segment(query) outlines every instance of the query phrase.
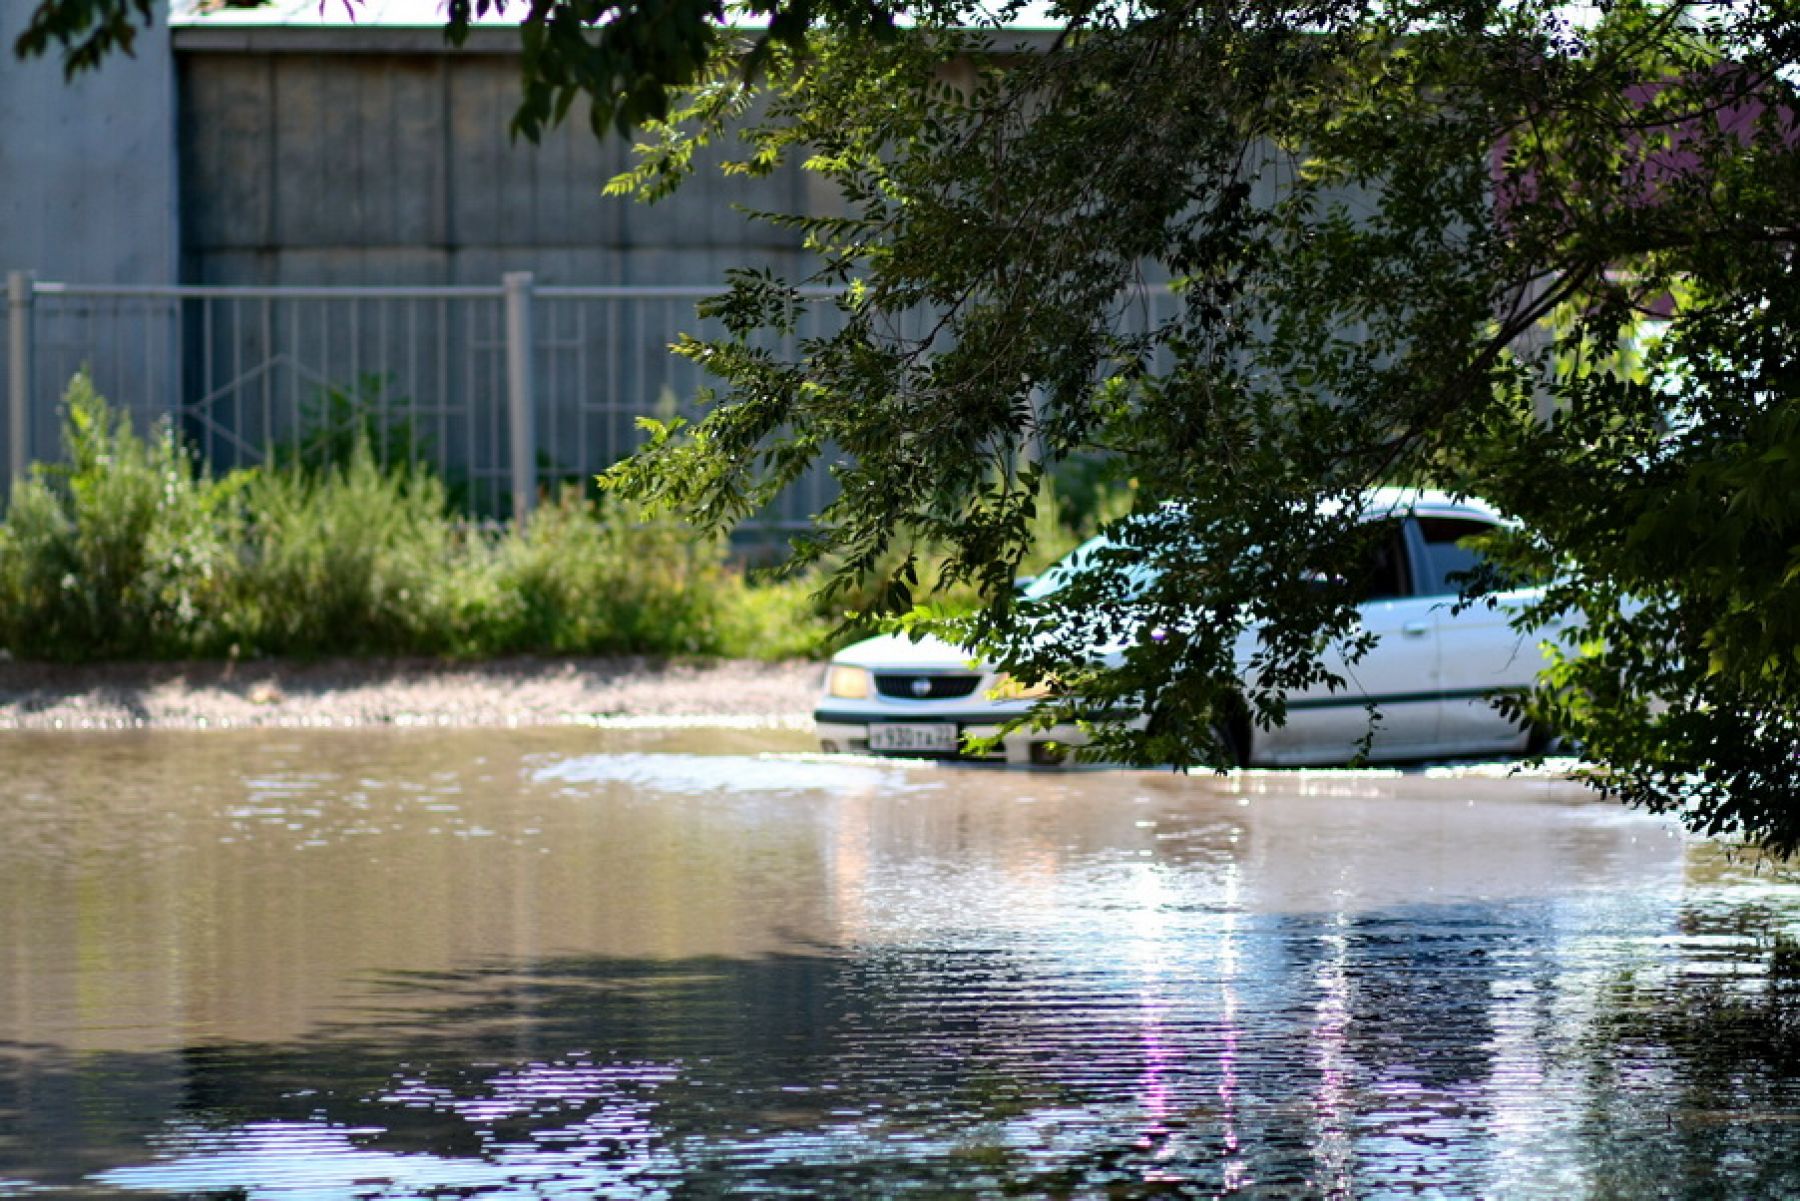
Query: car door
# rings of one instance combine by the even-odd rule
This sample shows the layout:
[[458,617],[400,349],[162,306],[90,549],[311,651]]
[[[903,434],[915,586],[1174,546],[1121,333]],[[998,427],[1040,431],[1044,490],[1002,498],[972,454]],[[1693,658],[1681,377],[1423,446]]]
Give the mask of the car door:
[[1395,520],[1388,536],[1380,540],[1363,575],[1358,609],[1362,629],[1376,636],[1374,647],[1355,663],[1347,663],[1335,649],[1327,654],[1324,665],[1346,683],[1336,692],[1320,687],[1289,695],[1286,727],[1254,735],[1254,759],[1271,764],[1342,763],[1357,755],[1370,733],[1373,707],[1374,732],[1367,749],[1372,759],[1400,759],[1429,753],[1436,741],[1439,716],[1439,658],[1432,602],[1415,595],[1403,524]]
[[1502,593],[1459,609],[1457,603],[1465,574],[1480,567],[1481,555],[1467,540],[1492,531],[1494,523],[1470,516],[1420,515],[1411,524],[1418,591],[1430,604],[1437,633],[1441,663],[1442,712],[1438,738],[1441,755],[1522,750],[1529,735],[1495,709],[1492,698],[1501,691],[1529,687],[1543,663],[1537,635],[1514,632],[1509,621],[1526,592]]

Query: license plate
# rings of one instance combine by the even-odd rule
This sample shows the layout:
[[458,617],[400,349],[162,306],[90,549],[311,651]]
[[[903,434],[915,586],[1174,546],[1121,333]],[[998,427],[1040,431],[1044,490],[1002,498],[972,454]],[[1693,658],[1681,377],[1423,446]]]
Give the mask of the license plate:
[[953,753],[959,749],[958,727],[951,723],[886,723],[869,725],[868,730],[869,748],[874,751]]

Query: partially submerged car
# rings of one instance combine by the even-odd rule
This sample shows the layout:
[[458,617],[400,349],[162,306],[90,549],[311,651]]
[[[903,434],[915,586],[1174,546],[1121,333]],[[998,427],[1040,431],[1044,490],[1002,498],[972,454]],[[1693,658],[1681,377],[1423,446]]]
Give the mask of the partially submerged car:
[[[1324,665],[1345,684],[1334,691],[1322,685],[1286,696],[1287,722],[1279,728],[1233,731],[1234,750],[1244,766],[1327,765],[1353,760],[1392,761],[1515,753],[1527,750],[1533,735],[1495,708],[1494,695],[1528,689],[1544,664],[1543,640],[1553,631],[1519,632],[1509,624],[1514,613],[1538,594],[1530,589],[1496,595],[1496,604],[1457,605],[1462,579],[1479,565],[1479,551],[1466,542],[1505,524],[1501,516],[1481,501],[1430,491],[1381,490],[1368,495],[1364,516],[1388,525],[1367,567],[1356,606],[1362,629],[1376,638],[1372,648],[1353,664],[1329,653]],[[824,751],[917,757],[983,759],[1016,764],[1057,764],[1087,737],[1076,725],[1011,730],[991,750],[976,754],[969,743],[1001,734],[1004,723],[1030,712],[1035,700],[1003,674],[942,639],[884,635],[847,646],[829,663],[814,721]],[[1044,578],[1080,568],[1103,538],[1074,552]],[[1240,641],[1240,663],[1247,661],[1256,633],[1250,629]]]

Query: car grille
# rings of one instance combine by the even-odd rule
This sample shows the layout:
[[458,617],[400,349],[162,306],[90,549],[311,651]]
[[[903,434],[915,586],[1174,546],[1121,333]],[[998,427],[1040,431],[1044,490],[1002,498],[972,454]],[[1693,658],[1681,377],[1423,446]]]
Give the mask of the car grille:
[[981,676],[977,674],[903,674],[877,673],[875,680],[877,690],[881,695],[898,699],[929,700],[958,699],[971,695],[980,683]]

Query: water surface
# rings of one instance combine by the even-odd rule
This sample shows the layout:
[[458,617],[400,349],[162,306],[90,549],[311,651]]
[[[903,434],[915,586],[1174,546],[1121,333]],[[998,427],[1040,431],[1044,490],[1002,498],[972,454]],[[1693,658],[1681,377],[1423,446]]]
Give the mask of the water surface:
[[1275,773],[1218,779],[1147,773],[1012,773],[817,758],[794,733],[690,730],[7,735],[0,743],[0,1195],[304,1197],[854,1195],[1702,1197],[1800,1195],[1799,889],[1788,875],[1554,783],[1381,774]]

